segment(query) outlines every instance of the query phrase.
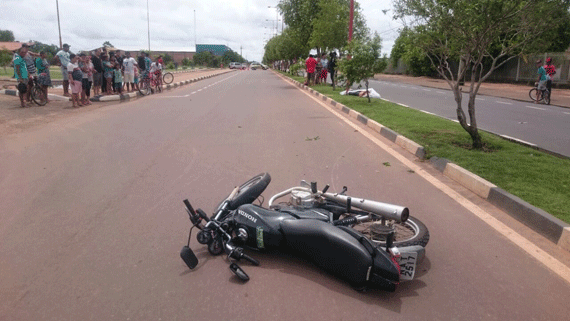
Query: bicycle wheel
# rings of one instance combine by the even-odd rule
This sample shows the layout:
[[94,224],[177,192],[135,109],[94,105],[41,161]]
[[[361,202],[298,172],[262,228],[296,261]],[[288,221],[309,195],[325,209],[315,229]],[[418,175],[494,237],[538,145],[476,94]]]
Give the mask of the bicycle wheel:
[[172,83],[174,79],[174,75],[170,72],[168,72],[163,75],[163,80],[164,84],[168,84]]
[[532,99],[530,100],[536,101],[537,99],[537,88],[532,88],[529,92],[529,97]]
[[139,92],[143,95],[150,95],[151,93],[150,79],[146,78],[145,78],[140,82],[139,83]]
[[35,103],[40,106],[42,106],[46,105],[47,101],[48,100],[44,99],[44,93],[40,87],[38,86],[33,86],[31,90],[31,97],[34,102]]
[[387,221],[383,222],[379,219],[354,225],[353,229],[363,234],[377,245],[381,246],[386,244],[386,232],[390,230],[394,230],[394,246],[400,247],[418,245],[425,247],[429,241],[429,232],[426,226],[416,218],[411,216],[403,223],[398,223],[394,221]]

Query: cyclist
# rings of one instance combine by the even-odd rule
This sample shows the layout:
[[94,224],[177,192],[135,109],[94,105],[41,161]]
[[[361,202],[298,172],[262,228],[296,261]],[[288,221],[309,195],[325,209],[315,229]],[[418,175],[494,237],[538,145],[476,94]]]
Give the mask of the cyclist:
[[542,59],[541,61],[540,59],[536,61],[536,65],[538,68],[537,74],[538,74],[537,96],[537,99],[535,100],[535,104],[536,103],[542,99],[542,91],[548,88],[546,88],[546,83],[548,78],[549,78],[544,67],[542,65]]

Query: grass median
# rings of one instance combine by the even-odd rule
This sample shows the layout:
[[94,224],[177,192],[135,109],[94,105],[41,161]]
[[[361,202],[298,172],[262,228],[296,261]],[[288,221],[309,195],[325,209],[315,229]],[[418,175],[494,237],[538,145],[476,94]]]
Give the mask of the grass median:
[[[343,96],[339,94],[342,88],[333,91],[331,86],[315,85],[313,89],[387,127],[423,146],[426,151],[426,158],[436,157],[445,158],[494,184],[512,194],[570,224],[570,160],[557,157],[501,138],[492,134],[480,131],[485,147],[481,150],[471,150],[471,138],[458,123],[379,99],[374,99],[368,104],[367,99],[354,96]],[[304,82],[303,77],[294,77],[284,74],[300,82]]]

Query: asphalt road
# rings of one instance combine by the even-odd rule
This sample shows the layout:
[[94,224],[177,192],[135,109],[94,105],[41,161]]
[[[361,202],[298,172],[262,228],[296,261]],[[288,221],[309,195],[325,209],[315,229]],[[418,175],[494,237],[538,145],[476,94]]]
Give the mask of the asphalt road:
[[[520,101],[490,96],[478,95],[476,99],[476,118],[479,129],[501,135],[505,135],[556,153],[570,157],[570,110],[566,108],[541,104],[534,104],[530,101]],[[452,91],[400,83],[372,80],[370,84],[383,98],[419,110],[434,114],[457,122],[456,105]],[[463,93],[463,108],[467,116],[467,104],[469,96]]]
[[[303,93],[268,71],[245,71],[219,76],[171,91],[61,119],[32,130],[0,139],[0,320],[373,320],[386,319],[425,320],[564,320],[570,313],[570,284],[493,229],[439,189]],[[242,265],[252,280],[242,285],[230,272],[225,257],[211,257],[193,236],[191,245],[202,263],[190,272],[178,255],[186,241],[189,223],[181,201],[186,198],[209,213],[234,186],[265,170],[274,178],[265,193],[265,199],[304,180],[330,184],[332,192],[348,185],[350,195],[404,205],[429,227],[431,236],[426,258],[413,281],[401,284],[395,293],[372,291],[361,293],[303,260],[284,255],[252,253],[262,264],[258,267]]]

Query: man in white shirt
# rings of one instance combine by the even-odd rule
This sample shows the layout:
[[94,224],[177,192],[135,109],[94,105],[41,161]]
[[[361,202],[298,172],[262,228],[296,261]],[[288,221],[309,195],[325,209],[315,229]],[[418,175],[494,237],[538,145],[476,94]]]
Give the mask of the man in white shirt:
[[[139,67],[135,59],[131,56],[130,52],[126,52],[126,56],[123,60],[123,64],[124,82],[126,85],[127,92],[131,91],[131,88],[134,92],[135,88],[134,79],[135,71],[135,67]],[[130,83],[130,87],[129,89],[129,85]]]
[[67,67],[70,62],[70,56],[69,47],[71,47],[67,44],[63,44],[62,48],[63,49],[56,53],[55,61],[60,63],[60,67],[62,74],[63,78],[63,82],[64,96],[69,96],[69,82],[67,70]]

